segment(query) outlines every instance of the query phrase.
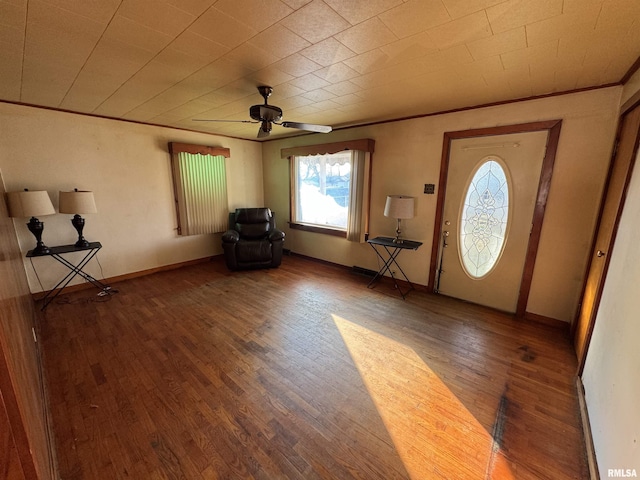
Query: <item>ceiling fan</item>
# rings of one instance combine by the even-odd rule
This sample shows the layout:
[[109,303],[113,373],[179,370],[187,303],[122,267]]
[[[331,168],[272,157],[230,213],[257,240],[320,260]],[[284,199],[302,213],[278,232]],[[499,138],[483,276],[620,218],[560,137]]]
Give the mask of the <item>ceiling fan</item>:
[[264,98],[264,105],[254,105],[250,107],[249,114],[253,120],[222,120],[200,119],[193,119],[193,121],[210,122],[229,122],[252,123],[260,123],[261,125],[258,131],[257,139],[269,136],[273,124],[279,125],[288,128],[294,128],[313,132],[328,133],[332,131],[332,127],[323,125],[295,122],[281,121],[283,113],[281,108],[268,104],[267,100],[273,92],[273,88],[269,86],[257,86],[260,95]]

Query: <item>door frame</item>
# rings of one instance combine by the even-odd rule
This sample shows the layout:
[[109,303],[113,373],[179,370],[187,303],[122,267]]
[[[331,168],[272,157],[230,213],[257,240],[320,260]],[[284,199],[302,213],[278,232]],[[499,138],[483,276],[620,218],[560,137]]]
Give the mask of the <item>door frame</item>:
[[582,377],[590,344],[594,329],[597,315],[607,277],[611,255],[615,247],[615,242],[621,217],[624,207],[640,144],[640,130],[634,131],[633,145],[631,157],[625,176],[620,198],[615,214],[615,218],[612,228],[608,250],[605,255],[601,275],[594,294],[593,306],[588,318],[585,335],[581,346],[577,344],[576,332],[582,304],[589,276],[593,262],[593,253],[598,248],[597,241],[602,222],[601,220],[607,197],[609,193],[611,179],[618,153],[618,146],[622,139],[623,128],[626,116],[640,107],[640,98],[636,95],[622,106],[605,186],[602,196],[598,214],[598,219],[592,239],[589,259],[585,273],[580,298],[580,304],[570,327],[570,333],[578,359],[577,377]]
[[444,132],[437,202],[434,225],[433,247],[431,257],[427,291],[434,293],[436,275],[442,250],[441,240],[443,227],[442,222],[451,146],[452,140],[541,131],[548,131],[546,149],[539,181],[533,217],[533,223],[525,258],[525,263],[520,287],[515,315],[520,318],[524,317],[529,296],[544,217],[556,155],[561,128],[562,120],[552,120],[449,132]]

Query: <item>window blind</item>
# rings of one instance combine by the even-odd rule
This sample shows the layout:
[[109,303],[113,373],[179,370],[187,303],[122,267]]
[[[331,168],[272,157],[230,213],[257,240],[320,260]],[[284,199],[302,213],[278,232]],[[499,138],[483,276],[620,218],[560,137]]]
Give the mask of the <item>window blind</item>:
[[194,235],[221,232],[227,230],[228,216],[228,207],[226,177],[225,155],[217,151],[222,149],[194,153],[193,149],[188,152],[186,148],[178,149],[170,144],[172,152],[172,165],[176,206],[178,221],[178,235]]

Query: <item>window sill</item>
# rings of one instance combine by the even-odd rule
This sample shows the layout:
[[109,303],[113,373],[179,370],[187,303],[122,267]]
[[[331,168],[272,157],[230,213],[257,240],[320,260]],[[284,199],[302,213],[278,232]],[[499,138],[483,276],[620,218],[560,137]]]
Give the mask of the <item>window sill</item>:
[[293,229],[323,234],[345,238],[347,235],[345,231],[328,228],[324,228],[319,226],[315,226],[304,224],[289,222],[289,228]]

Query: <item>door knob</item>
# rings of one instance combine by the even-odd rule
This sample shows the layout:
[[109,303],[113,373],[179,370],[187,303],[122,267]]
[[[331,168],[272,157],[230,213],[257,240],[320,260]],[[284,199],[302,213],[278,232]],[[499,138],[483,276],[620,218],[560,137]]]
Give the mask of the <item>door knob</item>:
[[596,254],[597,257],[602,257],[607,253],[602,251],[603,250],[598,250]]

